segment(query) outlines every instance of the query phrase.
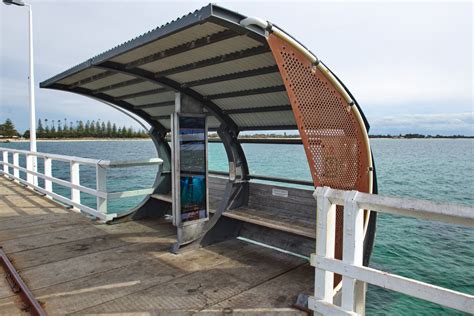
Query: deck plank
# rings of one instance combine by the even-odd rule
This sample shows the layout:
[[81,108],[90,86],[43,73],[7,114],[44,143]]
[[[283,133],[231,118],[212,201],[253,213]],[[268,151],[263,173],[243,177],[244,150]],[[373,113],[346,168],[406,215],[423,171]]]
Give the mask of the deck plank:
[[175,278],[168,282],[97,306],[81,311],[81,313],[118,313],[141,312],[150,312],[158,310],[169,312],[195,312],[229,298],[290,270],[304,263],[302,259],[251,244],[247,244],[246,248],[231,255],[226,254],[229,259],[225,262],[203,271],[202,270],[180,277]]
[[138,222],[129,222],[118,225],[108,225],[94,226],[99,230],[104,230],[107,234],[89,237],[72,241],[29,250],[11,254],[11,256],[15,261],[16,268],[21,270],[32,267],[63,260],[120,247],[148,238],[155,236],[163,236],[163,231],[172,233],[173,229],[169,230],[169,224],[163,222],[155,223],[149,223],[145,224]]
[[53,231],[48,234],[42,235],[40,239],[36,236],[31,236],[20,238],[7,240],[1,243],[6,253],[9,254],[37,248],[49,246],[73,241],[86,238],[87,237],[95,237],[107,234],[102,230],[98,229],[92,225],[84,224],[79,224],[71,227],[67,230]]
[[314,281],[314,269],[308,263],[297,268],[260,285],[239,294],[227,300],[221,302],[205,310],[211,312],[221,311],[225,309],[238,309],[244,306],[249,309],[260,308],[285,308],[294,304],[299,293],[309,294],[314,293],[313,287]]
[[[10,181],[0,178],[0,245],[4,246],[11,260],[20,272],[24,281],[49,314],[139,313],[146,312],[153,314],[177,314],[198,313],[202,315],[220,315],[230,309],[237,315],[300,315],[299,311],[291,308],[294,296],[312,286],[313,271],[308,268],[305,260],[235,239],[176,255],[169,252],[170,245],[175,242],[176,228],[167,222],[147,220],[125,222],[114,225],[99,224],[76,212],[67,209]],[[0,314],[20,315],[18,297],[3,289],[0,283]]]
[[[53,285],[65,282],[128,265],[135,263],[141,260],[145,260],[157,254],[169,251],[171,245],[175,240],[174,236],[170,237],[162,237],[157,236],[148,238],[147,242],[141,243],[132,243],[122,247],[116,248],[59,261],[23,270],[22,275],[24,279],[29,285],[31,289],[36,289]],[[168,231],[165,235],[170,236]]]
[[7,240],[26,237],[33,236],[37,236],[37,238],[41,238],[37,235],[47,234],[53,231],[67,230],[74,226],[82,222],[80,221],[72,221],[69,219],[65,220],[57,221],[50,223],[45,223],[37,225],[16,227],[9,229],[4,229],[0,230],[0,242],[4,243],[3,242]]
[[176,255],[166,251],[150,259],[138,261],[126,266],[116,269],[48,287],[33,292],[39,299],[44,301],[47,311],[55,311],[60,310],[66,313],[78,312],[85,309],[155,286],[197,271],[206,271],[229,260],[229,254],[240,252],[249,245],[234,240],[207,248]]

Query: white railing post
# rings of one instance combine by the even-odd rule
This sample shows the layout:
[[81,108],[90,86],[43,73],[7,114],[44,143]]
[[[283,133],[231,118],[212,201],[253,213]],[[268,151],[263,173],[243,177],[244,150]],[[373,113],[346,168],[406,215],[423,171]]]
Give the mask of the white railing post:
[[[19,178],[19,174],[20,172],[18,168],[19,166],[19,153],[15,152],[13,154],[13,166],[14,164],[13,171],[13,175],[15,178]],[[18,182],[18,180],[14,180],[17,182]]]
[[[31,155],[27,154],[26,157],[26,170],[28,171],[32,171],[33,169],[33,160]],[[33,180],[33,175],[28,172],[26,172],[26,177],[27,181],[29,184],[33,184],[34,178]]]
[[[99,164],[97,164],[96,167],[96,190],[100,193],[98,194],[103,193],[107,194],[107,169],[103,167]],[[97,196],[97,211],[101,212],[102,213],[107,214],[107,198],[102,198],[104,197]]]
[[[80,166],[78,162],[72,161],[70,163],[70,179],[71,184],[76,185],[80,185]],[[73,187],[71,187],[71,200],[76,203],[80,204],[81,200],[80,194],[80,190],[76,189]]]
[[[327,187],[322,188],[317,188],[315,193],[317,201],[317,207],[316,250],[316,257],[334,258],[335,250],[335,234],[336,228],[335,224],[336,218],[336,205],[330,202],[327,196],[327,194],[331,189]],[[333,303],[334,272],[321,269],[316,266],[315,271],[315,297],[316,301],[322,301],[331,304]],[[315,311],[319,310],[315,305]]]
[[[52,159],[48,157],[44,157],[44,175],[48,177],[52,177]],[[51,192],[53,191],[52,186],[52,181],[47,179],[44,179],[44,187],[47,192]],[[53,198],[49,195],[47,195],[48,198]]]
[[[360,209],[355,199],[358,193],[357,191],[346,191],[344,198],[343,245],[343,262],[350,265],[363,266],[363,251],[364,229],[364,210]],[[343,275],[342,278],[342,298],[341,307],[345,310],[351,312],[355,312],[360,315],[365,315],[365,295],[366,285],[365,283]]]
[[[5,163],[9,163],[8,151],[3,151],[3,162]],[[4,164],[3,167],[3,173],[4,171],[5,175],[8,175],[9,173],[9,169],[8,165]]]

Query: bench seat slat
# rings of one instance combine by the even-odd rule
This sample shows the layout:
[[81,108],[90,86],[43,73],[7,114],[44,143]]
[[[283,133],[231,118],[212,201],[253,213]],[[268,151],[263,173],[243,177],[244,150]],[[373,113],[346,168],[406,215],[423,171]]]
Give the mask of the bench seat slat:
[[245,222],[262,226],[310,238],[315,238],[316,233],[315,222],[313,225],[308,222],[295,219],[291,219],[260,210],[245,207],[242,207],[224,212],[222,216],[239,220]]

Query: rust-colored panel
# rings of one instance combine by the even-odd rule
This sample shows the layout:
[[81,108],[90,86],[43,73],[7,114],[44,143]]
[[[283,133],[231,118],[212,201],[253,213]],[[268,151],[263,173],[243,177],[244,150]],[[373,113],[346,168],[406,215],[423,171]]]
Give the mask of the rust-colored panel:
[[[364,141],[365,133],[365,126],[362,126],[348,103],[321,71],[298,50],[274,34],[270,34],[268,40],[271,49],[278,66],[287,91],[308,161],[313,181],[315,186],[328,186],[335,189],[356,190],[363,192],[370,192],[370,179],[368,150],[367,145]],[[343,207],[338,206],[336,212],[336,241],[335,258],[342,259],[343,220]],[[339,284],[340,278],[338,275],[335,279],[335,284]]]

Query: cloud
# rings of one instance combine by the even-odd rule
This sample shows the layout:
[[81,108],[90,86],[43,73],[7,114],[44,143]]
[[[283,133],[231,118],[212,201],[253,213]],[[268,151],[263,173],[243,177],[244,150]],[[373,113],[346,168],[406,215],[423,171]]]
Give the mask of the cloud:
[[[314,52],[339,76],[359,102],[375,130],[407,132],[417,128],[421,121],[423,129],[432,133],[448,133],[455,130],[467,134],[472,133],[472,122],[451,122],[451,115],[472,112],[473,96],[472,58],[473,52],[473,34],[472,3],[447,2],[401,3],[380,1],[351,3],[347,1],[327,2],[301,2],[257,1],[224,1],[224,6],[250,16],[260,16],[277,24],[294,36]],[[35,69],[36,84],[85,60],[145,32],[205,5],[207,1],[151,1],[129,2],[105,1],[33,1],[34,19]],[[20,129],[28,126],[27,108],[28,101],[26,76],[28,71],[27,36],[27,11],[23,8],[0,5],[0,85],[0,119],[7,115],[14,116]],[[36,88],[38,117],[80,119],[108,119],[123,124],[135,123],[117,111],[87,97]],[[422,121],[422,117],[432,117],[434,114],[446,118],[450,122]],[[420,122],[406,122],[407,116],[420,118]],[[390,125],[384,118],[392,118],[400,123]]]
[[474,112],[467,112],[465,113],[453,113],[435,114],[411,115],[389,116],[371,119],[371,134],[383,134],[414,133],[447,135],[462,134],[474,136]]

